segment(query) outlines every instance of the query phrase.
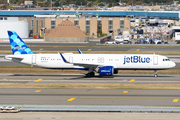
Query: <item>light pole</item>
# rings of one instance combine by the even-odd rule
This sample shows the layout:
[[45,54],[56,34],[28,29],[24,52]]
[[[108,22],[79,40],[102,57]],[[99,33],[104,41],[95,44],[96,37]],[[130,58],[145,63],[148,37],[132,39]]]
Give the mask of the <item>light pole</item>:
[[51,11],[52,9],[52,0],[51,1]]

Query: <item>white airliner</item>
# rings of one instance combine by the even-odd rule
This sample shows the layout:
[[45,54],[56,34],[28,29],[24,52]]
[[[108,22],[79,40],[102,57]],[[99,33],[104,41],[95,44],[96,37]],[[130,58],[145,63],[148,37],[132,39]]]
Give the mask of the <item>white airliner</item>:
[[8,31],[9,38],[13,55],[7,55],[6,54],[5,59],[11,60],[15,62],[26,64],[33,66],[35,66],[52,69],[71,69],[88,70],[87,77],[91,77],[95,75],[94,71],[95,72],[99,73],[100,76],[111,76],[118,73],[118,70],[154,70],[155,72],[154,76],[156,77],[158,76],[156,70],[160,70],[169,69],[175,67],[176,64],[168,59],[166,56],[151,54],[82,54],[82,53],[78,48],[79,54],[68,53],[60,54],[62,53],[52,54],[37,54],[30,50],[30,49],[24,42],[17,34],[15,31]]

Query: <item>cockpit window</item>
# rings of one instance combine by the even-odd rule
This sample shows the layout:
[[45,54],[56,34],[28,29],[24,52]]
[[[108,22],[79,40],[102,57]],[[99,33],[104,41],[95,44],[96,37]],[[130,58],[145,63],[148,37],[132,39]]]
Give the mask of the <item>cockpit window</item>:
[[163,59],[163,61],[170,61],[170,59]]

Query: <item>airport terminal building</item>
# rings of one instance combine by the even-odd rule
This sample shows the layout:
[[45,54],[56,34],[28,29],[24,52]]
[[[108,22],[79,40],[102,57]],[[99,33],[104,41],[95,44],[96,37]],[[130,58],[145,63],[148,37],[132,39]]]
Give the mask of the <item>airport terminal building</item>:
[[128,18],[128,16],[132,16],[138,18],[152,18],[167,19],[174,20],[175,22],[179,21],[179,12],[151,12],[145,11],[147,12],[127,11],[77,11],[47,11],[43,10],[45,11],[0,11],[0,20],[9,20],[28,21],[29,25],[29,33],[30,37],[35,36],[39,38],[44,37],[45,30],[48,29],[54,29],[59,24],[63,21],[67,19],[73,23],[77,26],[86,34],[90,37],[96,37],[100,34],[108,34],[112,32],[113,30],[113,35],[117,35],[124,30],[125,31],[130,31],[131,27],[130,26],[130,18]]

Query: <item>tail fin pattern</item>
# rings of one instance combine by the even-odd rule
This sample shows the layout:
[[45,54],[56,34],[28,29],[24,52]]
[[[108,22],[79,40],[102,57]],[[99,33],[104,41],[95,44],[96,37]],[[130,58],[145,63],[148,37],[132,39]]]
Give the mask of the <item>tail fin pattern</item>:
[[32,51],[31,50],[24,42],[15,31],[8,31],[8,34],[9,38],[12,51],[13,54],[36,54]]

